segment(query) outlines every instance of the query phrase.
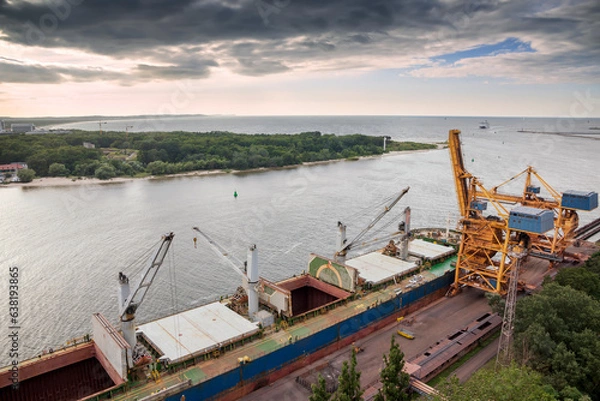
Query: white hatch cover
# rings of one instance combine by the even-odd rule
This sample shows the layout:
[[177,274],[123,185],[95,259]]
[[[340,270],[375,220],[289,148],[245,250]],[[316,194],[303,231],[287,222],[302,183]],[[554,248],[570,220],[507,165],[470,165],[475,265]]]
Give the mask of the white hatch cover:
[[210,352],[220,347],[250,336],[259,331],[258,324],[249,321],[219,302],[210,304],[186,311],[148,323],[140,325],[137,331],[142,333],[146,340],[162,354],[161,359],[168,358],[171,363],[182,361],[193,355],[198,355]]
[[376,284],[391,280],[395,276],[404,275],[418,268],[417,263],[402,260],[394,257],[388,256],[378,252],[372,252],[346,261],[345,264],[355,268],[359,271],[359,275],[368,282]]

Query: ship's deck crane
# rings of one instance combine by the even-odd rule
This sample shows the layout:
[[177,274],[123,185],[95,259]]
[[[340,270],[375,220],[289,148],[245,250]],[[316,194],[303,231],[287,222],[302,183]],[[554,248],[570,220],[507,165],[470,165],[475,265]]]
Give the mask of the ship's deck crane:
[[221,246],[209,236],[197,227],[192,227],[192,229],[200,234],[209,244],[215,253],[221,257],[232,267],[234,271],[245,279],[247,278],[243,271],[244,264],[232,254],[231,254]]
[[[522,248],[530,255],[547,259],[553,262],[562,260],[565,249],[574,237],[578,222],[577,207],[563,206],[563,196],[546,182],[533,167],[529,167],[515,176],[488,190],[479,179],[466,170],[463,160],[459,130],[450,130],[448,141],[459,207],[461,215],[462,237],[457,259],[456,275],[453,290],[457,291],[463,284],[503,295],[507,292],[511,270],[515,267],[517,259],[509,252],[516,246]],[[518,205],[542,211],[549,210],[554,214],[553,229],[542,233],[510,228],[509,219],[511,212],[504,206],[507,204]],[[525,182],[523,195],[514,195],[499,193],[499,188],[524,176]],[[533,184],[536,179],[552,197],[546,200],[539,195],[540,187]],[[498,215],[483,215],[489,202]]]
[[364,236],[372,228],[398,203],[405,194],[409,191],[410,187],[405,187],[388,205],[384,206],[384,210],[375,217],[354,239],[349,242],[346,241],[345,236],[346,226],[339,222],[338,225],[340,231],[340,235],[338,243],[338,250],[335,254],[335,259],[342,259],[346,256],[348,251],[352,249]]
[[[258,261],[258,253],[256,245],[251,245],[247,251],[247,260],[245,264],[228,252],[209,236],[197,227],[191,228],[205,238],[217,255],[223,257],[236,273],[240,274],[243,279],[243,286],[246,291],[248,298],[248,315],[251,320],[255,320],[259,309],[258,286],[259,282]],[[242,269],[246,270],[245,274]]]
[[119,296],[119,314],[123,336],[132,349],[136,346],[136,340],[134,320],[136,311],[142,302],[158,271],[162,264],[174,237],[174,233],[170,233],[163,236],[160,244],[149,264],[142,273],[140,281],[132,288],[130,288],[129,279],[126,275],[121,272],[119,274],[120,291]]

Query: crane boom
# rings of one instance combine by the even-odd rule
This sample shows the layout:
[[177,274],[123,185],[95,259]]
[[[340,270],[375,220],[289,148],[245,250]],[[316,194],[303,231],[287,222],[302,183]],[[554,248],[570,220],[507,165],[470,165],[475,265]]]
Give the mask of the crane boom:
[[371,221],[372,222],[356,236],[353,240],[346,244],[340,249],[336,252],[336,256],[345,256],[348,251],[372,228],[377,224],[377,222],[395,206],[405,194],[409,191],[410,187],[405,187],[399,194],[389,205],[385,206],[383,211]]
[[[193,227],[192,229],[197,232],[206,239],[215,253],[223,258],[233,269],[237,273],[246,279],[246,276],[241,269],[244,265],[244,264],[222,247],[210,237],[205,233],[201,231],[198,227]],[[234,259],[236,263],[231,260]]]
[[460,139],[460,130],[451,130],[449,134],[449,149],[452,162],[459,207],[461,216],[466,216],[468,212],[469,188],[470,184],[469,180],[473,177],[470,173],[466,171],[464,164]]
[[[174,237],[174,233],[170,233],[163,236],[162,242],[156,251],[153,258],[148,266],[142,274],[141,280],[138,282],[121,305],[119,305],[119,314],[120,318],[123,322],[132,320],[138,307],[142,302],[159,269],[162,264]],[[121,272],[119,276],[121,281],[129,280]]]

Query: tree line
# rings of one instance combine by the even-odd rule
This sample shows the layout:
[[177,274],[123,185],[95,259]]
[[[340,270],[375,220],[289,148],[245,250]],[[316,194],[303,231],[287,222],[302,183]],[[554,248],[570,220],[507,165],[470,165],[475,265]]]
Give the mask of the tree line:
[[[228,169],[242,170],[296,165],[302,163],[383,154],[383,138],[357,134],[339,136],[317,132],[305,132],[298,134],[256,134],[252,135],[221,132],[192,133],[188,132],[155,132],[143,133],[74,131],[68,134],[10,135],[0,136],[0,163],[26,162],[37,177],[58,176],[95,177],[105,179],[120,176],[135,176],[141,174],[172,174],[197,170]],[[410,142],[390,142],[386,151],[395,150],[432,149],[435,145]],[[84,142],[95,144],[94,148],[83,147]]]
[[541,292],[518,302],[516,312],[514,346],[519,362],[541,374],[545,383],[554,389],[557,399],[572,400],[590,399],[596,401],[600,401],[600,253],[596,253],[581,266],[565,268],[558,273],[553,282],[547,280]]

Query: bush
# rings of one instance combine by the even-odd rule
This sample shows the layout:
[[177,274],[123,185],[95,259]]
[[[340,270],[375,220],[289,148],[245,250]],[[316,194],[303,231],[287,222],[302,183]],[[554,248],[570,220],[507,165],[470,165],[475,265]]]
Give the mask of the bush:
[[116,172],[115,168],[111,165],[107,164],[103,164],[95,170],[95,177],[102,180],[107,180],[115,177],[116,176]]
[[36,174],[34,170],[32,169],[24,168],[26,169],[21,169],[17,172],[17,176],[21,182],[25,183],[30,182],[34,179]]
[[76,165],[73,171],[73,174],[79,176],[93,176],[95,175],[95,171],[102,165],[102,163],[96,160],[94,160],[89,162],[84,162]]
[[161,175],[166,174],[168,173],[167,168],[167,163],[160,161],[153,161],[148,164],[146,170],[149,173],[153,175]]
[[60,163],[52,163],[49,167],[48,171],[48,175],[57,177],[62,176],[67,176],[69,175],[69,171],[64,164]]

